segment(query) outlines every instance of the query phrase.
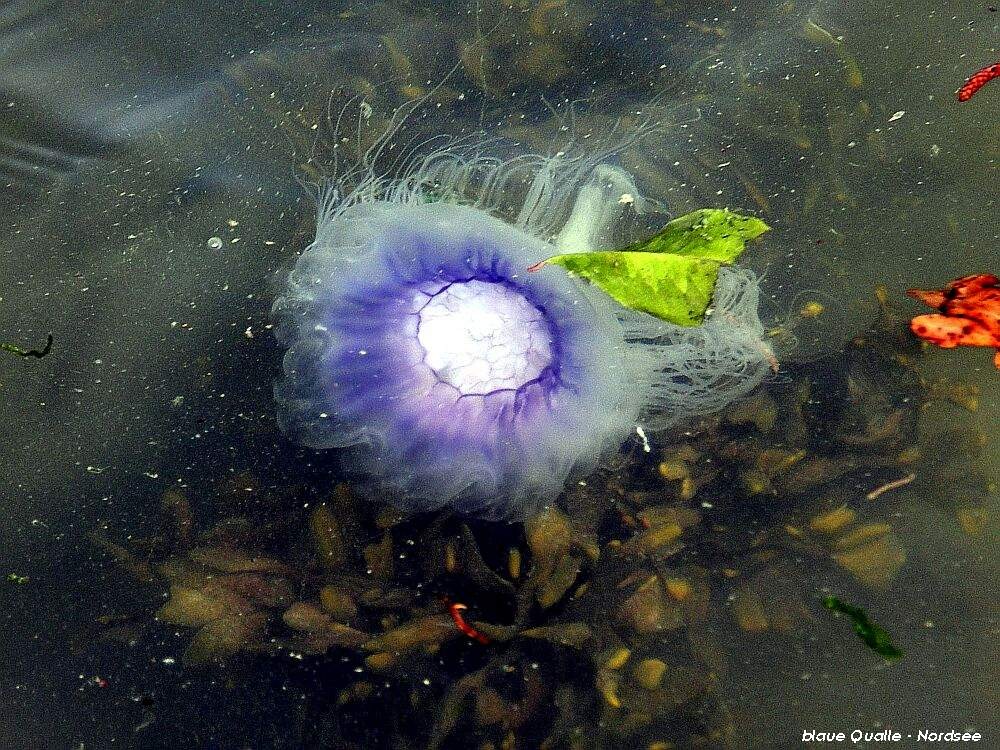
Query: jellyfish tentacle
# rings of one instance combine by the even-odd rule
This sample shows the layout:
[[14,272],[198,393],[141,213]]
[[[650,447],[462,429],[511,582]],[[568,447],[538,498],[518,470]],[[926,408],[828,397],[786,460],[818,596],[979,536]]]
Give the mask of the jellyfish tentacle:
[[759,282],[750,271],[722,269],[716,291],[716,311],[702,327],[683,329],[622,308],[600,292],[554,268],[529,274],[525,269],[558,252],[554,242],[584,251],[605,240],[625,206],[643,212],[655,205],[642,198],[630,174],[607,160],[667,124],[650,112],[624,136],[615,130],[602,147],[581,148],[573,124],[568,144],[550,155],[522,154],[504,159],[490,152],[512,147],[511,141],[474,134],[432,137],[390,153],[390,144],[423,101],[402,108],[357,164],[318,188],[317,236],[298,260],[273,308],[277,336],[287,350],[275,392],[280,427],[291,437],[314,449],[338,448],[342,466],[406,509],[431,510],[445,506],[495,519],[521,518],[555,500],[568,481],[583,477],[619,448],[641,417],[649,430],[713,411],[758,385],[768,367],[757,310]]

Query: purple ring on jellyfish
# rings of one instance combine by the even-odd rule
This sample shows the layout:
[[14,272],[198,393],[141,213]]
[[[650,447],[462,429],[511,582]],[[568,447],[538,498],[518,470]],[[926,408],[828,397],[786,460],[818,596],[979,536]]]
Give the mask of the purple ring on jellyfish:
[[[292,439],[316,449],[339,448],[344,466],[408,510],[421,511],[450,506],[461,512],[496,519],[522,518],[555,499],[569,480],[582,479],[619,448],[641,419],[648,429],[669,426],[689,417],[717,410],[757,385],[769,367],[757,310],[758,280],[749,270],[723,269],[716,289],[715,312],[702,327],[681,328],[632,312],[556,268],[529,274],[526,268],[558,252],[594,249],[625,205],[643,205],[628,173],[601,162],[608,154],[535,157],[510,164],[472,153],[456,141],[410,164],[396,180],[378,179],[373,170],[347,190],[342,183],[328,188],[321,202],[315,240],[299,259],[274,307],[279,340],[287,347],[283,378],[274,385],[280,426]],[[496,215],[515,172],[527,177],[527,195],[516,219],[505,221]]]

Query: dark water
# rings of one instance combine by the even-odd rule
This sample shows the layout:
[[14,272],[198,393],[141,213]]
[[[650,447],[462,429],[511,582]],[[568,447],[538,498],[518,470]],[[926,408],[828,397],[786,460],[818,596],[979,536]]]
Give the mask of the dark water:
[[[245,513],[258,524],[302,510],[337,479],[331,459],[287,443],[275,426],[271,390],[282,356],[269,331],[269,311],[284,274],[312,238],[314,207],[304,186],[331,172],[335,131],[329,117],[358,93],[372,106],[359,132],[376,134],[397,107],[446,82],[406,129],[407,139],[485,129],[541,153],[559,141],[571,101],[576,135],[606,133],[638,108],[658,106],[669,124],[618,157],[646,193],[676,213],[722,204],[765,217],[775,231],[750,263],[765,273],[766,309],[777,323],[799,323],[795,300],[822,299],[828,311],[798,329],[801,343],[788,362],[802,361],[841,405],[851,389],[837,390],[846,360],[831,355],[878,314],[872,289],[882,283],[902,315],[917,310],[901,293],[909,286],[933,288],[967,272],[996,271],[999,92],[988,85],[969,103],[957,104],[953,92],[971,71],[997,60],[998,14],[985,3],[857,5],[580,2],[546,3],[9,3],[0,12],[0,193],[6,230],[0,244],[0,340],[35,347],[52,331],[56,346],[43,360],[0,357],[0,624],[0,675],[4,695],[0,743],[5,748],[286,748],[335,746],[329,718],[360,657],[245,656],[223,667],[184,667],[191,630],[152,621],[168,586],[135,583],[91,537],[94,531],[121,544],[158,533],[160,497],[170,488],[185,493],[203,526],[236,513],[220,499],[220,483],[253,484]],[[733,628],[727,585],[714,587],[710,634],[724,646],[726,665],[715,692],[731,731],[707,746],[781,749],[798,745],[802,730],[898,729],[905,736],[921,730],[980,730],[985,748],[996,742],[998,382],[986,350],[927,353],[917,368],[926,381],[960,381],[978,390],[975,412],[935,399],[920,411],[918,480],[860,509],[864,523],[888,522],[907,561],[882,587],[853,582],[849,598],[869,609],[908,653],[900,663],[886,666],[816,604],[824,587],[845,587],[834,566],[794,552],[784,561],[809,613],[789,633]],[[406,742],[378,728],[410,710],[402,683],[444,678],[414,670],[384,678],[383,709],[350,713],[355,746],[418,747],[429,735],[416,729]],[[712,520],[754,530],[801,522],[793,503],[777,509],[734,505],[734,514]],[[824,489],[855,498],[911,469],[854,473]],[[875,372],[851,370],[868,393],[902,388],[879,358]],[[687,561],[718,574],[739,564],[708,544]],[[472,526],[480,538],[507,534],[486,557],[500,569],[507,541],[517,545],[519,530]],[[594,682],[541,653],[546,682]],[[450,680],[481,666],[482,653],[457,656]],[[649,747],[641,731],[602,746]],[[516,747],[536,747],[546,731],[524,731]],[[593,714],[580,719],[603,727],[617,718]],[[663,739],[694,746],[686,729]]]

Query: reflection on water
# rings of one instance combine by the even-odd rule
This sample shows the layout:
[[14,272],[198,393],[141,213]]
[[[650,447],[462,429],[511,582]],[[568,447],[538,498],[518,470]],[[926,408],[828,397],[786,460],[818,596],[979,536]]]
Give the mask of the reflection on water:
[[[56,345],[43,360],[0,356],[3,574],[3,676],[10,698],[0,726],[3,747],[615,747],[790,747],[805,729],[978,729],[993,737],[996,551],[997,379],[981,352],[923,352],[905,332],[904,287],[931,287],[986,267],[995,241],[996,97],[989,87],[959,106],[952,93],[971,70],[990,61],[998,20],[977,3],[923,13],[757,3],[751,8],[571,1],[558,2],[267,4],[250,9],[192,4],[10,3],[0,15],[0,171],[8,228],[0,249],[0,340],[36,347],[51,329]],[[721,204],[764,217],[775,231],[746,256],[763,275],[772,327],[790,330],[782,371],[719,417],[626,444],[620,458],[525,524],[499,525],[448,515],[404,517],[339,480],[335,458],[291,446],[276,430],[271,386],[281,361],[269,329],[271,304],[295,258],[312,239],[314,211],[307,186],[355,164],[401,106],[425,98],[382,161],[388,175],[406,149],[439,135],[490,134],[497,159],[620,137],[656,111],[663,125],[615,158],[670,215]],[[865,609],[907,655],[887,665],[820,603],[828,592]],[[639,216],[619,228],[626,240],[649,233],[663,217]],[[868,500],[865,495],[914,473],[915,479]]]

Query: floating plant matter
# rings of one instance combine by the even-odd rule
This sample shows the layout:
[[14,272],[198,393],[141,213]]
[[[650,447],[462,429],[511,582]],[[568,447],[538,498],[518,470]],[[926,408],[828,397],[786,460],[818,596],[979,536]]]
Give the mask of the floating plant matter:
[[[632,140],[593,155],[566,151],[552,157],[523,157],[504,162],[480,153],[490,142],[450,141],[428,156],[414,156],[390,181],[372,166],[397,131],[400,120],[365,158],[361,169],[340,178],[322,193],[315,240],[298,261],[274,307],[279,340],[287,347],[283,378],[275,387],[280,426],[294,439],[313,448],[341,448],[346,468],[371,479],[404,507],[425,511],[449,504],[464,512],[499,518],[519,517],[556,498],[569,478],[582,478],[621,445],[640,419],[651,429],[717,410],[758,385],[768,368],[768,350],[757,312],[758,282],[750,271],[713,264],[715,312],[701,326],[677,326],[622,307],[562,273],[528,273],[526,269],[559,253],[595,250],[627,204],[640,211],[647,206],[627,172],[601,162]],[[521,188],[521,208],[508,224],[500,207]]]
[[563,253],[531,267],[530,271],[537,271],[546,263],[561,265],[574,274],[590,281],[626,307],[648,313],[675,325],[694,326],[702,324],[712,300],[720,268],[735,262],[745,249],[745,241],[759,236],[770,228],[764,222],[752,217],[744,217],[724,209],[703,209],[675,219],[651,238],[619,250]]
[[[952,348],[960,346],[992,347],[1000,350],[1000,282],[995,275],[987,274],[977,274],[963,277],[950,282],[941,290],[929,290],[909,289],[906,294],[940,311],[940,314],[927,314],[914,317],[910,325],[912,331],[920,338],[943,348]],[[1000,351],[998,351],[993,360],[996,367],[1000,370]]]
[[53,343],[53,337],[50,333],[47,338],[46,344],[42,350],[27,350],[18,346],[0,341],[0,350],[9,352],[18,356],[26,357],[42,358],[50,353]]
[[963,102],[969,101],[984,85],[995,78],[1000,77],[1000,62],[984,67],[977,71],[965,81],[962,87],[958,90],[957,95],[958,101]]

